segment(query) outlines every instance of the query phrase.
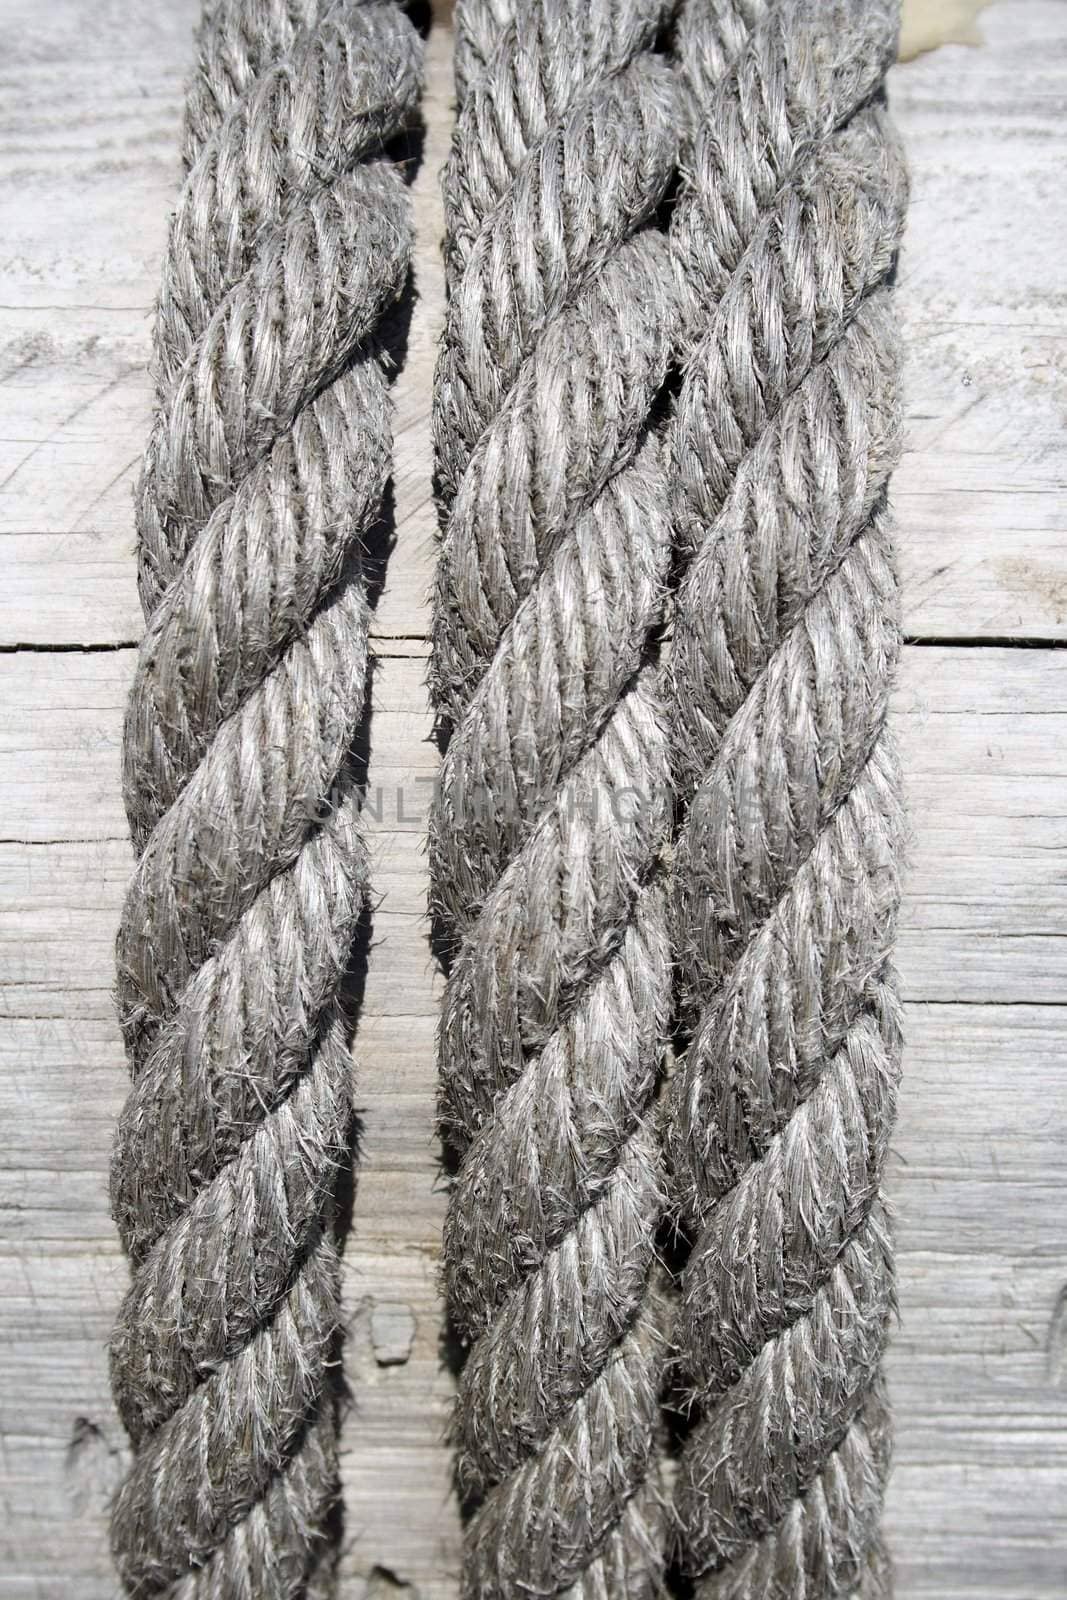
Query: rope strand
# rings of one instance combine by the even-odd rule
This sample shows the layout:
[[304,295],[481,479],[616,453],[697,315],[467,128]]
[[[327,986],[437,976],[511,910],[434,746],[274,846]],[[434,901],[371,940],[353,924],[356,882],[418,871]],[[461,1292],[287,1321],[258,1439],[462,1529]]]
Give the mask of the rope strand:
[[675,853],[671,928],[689,1045],[669,1094],[667,1147],[674,1201],[695,1240],[682,1282],[678,1363],[698,1415],[682,1454],[675,1494],[680,1562],[705,1600],[793,1600],[890,1593],[890,1570],[876,1530],[888,1461],[888,1417],[879,1371],[893,1300],[892,1250],[879,1191],[894,1113],[901,1041],[891,956],[902,839],[898,773],[885,721],[900,624],[884,497],[898,448],[897,351],[888,292],[907,190],[898,145],[876,97],[894,45],[894,8],[867,4],[768,6],[690,0],[675,41],[689,96],[691,131],[671,234],[672,255],[687,293],[682,385],[670,433],[677,546],[687,564],[679,589],[671,670],[672,748],[681,819]]
[[453,1426],[460,1482],[475,1507],[467,1528],[463,1589],[467,1597],[652,1595],[664,1560],[655,1440],[665,1332],[652,1276],[662,1184],[651,1106],[666,1035],[670,972],[660,862],[668,825],[667,754],[659,675],[648,641],[659,622],[671,544],[662,448],[649,417],[665,376],[677,313],[664,237],[645,227],[666,191],[676,157],[673,79],[650,48],[670,6],[527,0],[506,7],[477,1],[457,7],[459,120],[445,179],[448,314],[435,391],[436,437],[445,526],[438,564],[433,651],[434,702],[452,730],[431,822],[431,871],[438,924],[453,953],[439,1040],[441,1124],[460,1158],[444,1236],[450,1315],[468,1347]]
[[115,1561],[129,1594],[197,1600],[292,1600],[331,1593],[335,1550],[327,1533],[337,1502],[335,1365],[339,1336],[339,1282],[333,1211],[337,1171],[350,1158],[350,1063],[340,990],[366,887],[366,860],[347,757],[365,700],[368,609],[358,567],[359,542],[378,515],[391,452],[383,368],[369,341],[410,268],[411,230],[402,178],[380,150],[409,120],[419,91],[420,43],[396,5],[223,0],[204,16],[199,73],[189,93],[185,147],[188,174],[168,238],[155,331],[157,409],[138,494],[140,586],[147,621],[126,720],[124,791],[138,861],[118,933],[118,1006],[134,1083],[117,1134],[112,1204],[134,1276],[110,1347],[115,1398],[136,1450],[133,1468],[113,1507]]

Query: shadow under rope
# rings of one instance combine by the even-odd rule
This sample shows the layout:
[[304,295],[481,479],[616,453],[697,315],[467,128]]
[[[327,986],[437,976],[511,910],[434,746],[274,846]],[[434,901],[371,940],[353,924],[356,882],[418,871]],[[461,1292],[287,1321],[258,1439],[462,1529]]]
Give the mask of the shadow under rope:
[[[385,589],[389,563],[397,541],[395,489],[391,474],[384,488],[379,515],[362,539],[339,583],[362,585],[372,617]],[[358,1029],[363,1007],[374,931],[374,887],[369,883],[349,953],[339,995],[348,1046],[358,1046]],[[413,270],[409,269],[404,288],[396,304],[385,314],[372,339],[353,352],[352,362],[377,354],[391,383],[404,368],[417,292]],[[373,689],[376,664],[371,648],[368,658],[363,710],[331,801],[352,793],[365,800],[372,753]],[[342,1260],[353,1222],[358,1184],[357,1167],[362,1147],[363,1117],[358,1105],[354,1105],[347,1136],[347,1158],[340,1166],[334,1188],[334,1236]],[[343,1368],[343,1348],[347,1331],[342,1324],[337,1333],[329,1367],[329,1391],[323,1403],[335,1409],[339,1425],[354,1399]],[[422,164],[426,124],[421,120],[388,147],[386,154],[398,163],[409,186]],[[344,1546],[345,1510],[338,1483],[316,1576],[336,1567]]]

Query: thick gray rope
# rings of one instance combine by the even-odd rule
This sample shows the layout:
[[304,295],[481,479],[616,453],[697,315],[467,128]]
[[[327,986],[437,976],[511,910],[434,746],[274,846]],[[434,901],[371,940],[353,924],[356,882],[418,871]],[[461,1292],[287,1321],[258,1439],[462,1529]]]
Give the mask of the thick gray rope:
[[452,955],[439,1040],[441,1122],[461,1161],[448,1208],[444,1256],[449,1310],[468,1349],[453,1423],[460,1482],[475,1506],[466,1531],[463,1592],[469,1597],[652,1595],[657,1587],[665,1545],[658,1479],[657,1416],[664,1347],[662,1307],[652,1281],[662,1185],[651,1103],[666,1039],[670,972],[661,861],[668,830],[668,765],[661,685],[649,641],[660,619],[671,544],[661,444],[649,422],[678,320],[664,235],[648,226],[676,164],[677,106],[669,67],[650,50],[670,8],[643,0],[462,0],[457,10],[459,119],[445,179],[448,313],[435,390],[436,437],[445,526],[438,566],[433,655],[434,701],[452,730],[430,827],[433,890],[438,922]]
[[359,573],[359,543],[378,515],[390,454],[387,391],[372,335],[409,271],[411,236],[403,179],[381,149],[410,118],[419,90],[420,44],[395,4],[219,0],[204,16],[199,72],[189,93],[185,151],[188,174],[169,233],[155,331],[157,409],[138,493],[140,587],[147,622],[125,724],[125,798],[138,860],[118,936],[118,1004],[134,1083],[120,1125],[112,1178],[113,1208],[134,1273],[111,1346],[114,1394],[136,1454],[113,1510],[113,1552],[129,1593],[186,1600],[288,1600],[331,1593],[335,1551],[329,1531],[337,1500],[338,1265],[333,1212],[337,1169],[350,1158],[350,1064],[340,991],[365,890],[365,858],[348,755],[365,699],[368,606]]
[[902,836],[897,769],[884,722],[900,627],[884,500],[897,448],[897,352],[888,284],[901,231],[906,187],[900,152],[877,96],[895,49],[896,7],[867,0],[795,0],[791,4],[688,0],[675,37],[691,127],[670,243],[686,299],[683,381],[670,434],[677,545],[687,566],[679,589],[671,672],[672,745],[681,818],[673,871],[672,932],[689,1046],[669,1094],[668,1160],[674,1199],[696,1241],[683,1277],[678,1359],[696,1411],[675,1489],[681,1563],[707,1600],[801,1600],[890,1594],[891,1572],[877,1532],[890,1440],[879,1368],[894,1300],[891,1245],[879,1190],[894,1113],[901,1041],[891,956]]

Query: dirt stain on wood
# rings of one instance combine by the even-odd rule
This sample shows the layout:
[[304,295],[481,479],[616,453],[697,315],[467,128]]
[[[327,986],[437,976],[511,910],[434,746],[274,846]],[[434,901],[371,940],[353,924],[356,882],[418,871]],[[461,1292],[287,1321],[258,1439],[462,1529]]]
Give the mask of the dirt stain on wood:
[[1046,619],[1059,625],[1067,616],[1067,568],[1023,557],[1008,557],[996,562],[997,576],[1004,586],[1019,593],[1033,606],[1035,599],[1041,603]]

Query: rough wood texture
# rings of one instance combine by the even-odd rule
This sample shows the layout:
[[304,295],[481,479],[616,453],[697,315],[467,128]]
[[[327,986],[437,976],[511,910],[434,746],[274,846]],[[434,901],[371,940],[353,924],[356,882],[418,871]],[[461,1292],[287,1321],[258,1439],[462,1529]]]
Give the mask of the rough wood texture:
[[[890,1360],[899,1439],[887,1521],[906,1600],[1054,1600],[1067,1590],[1067,1244],[1062,1219],[1067,1170],[1067,873],[1067,626],[1065,316],[1060,265],[1067,218],[1067,15],[1057,0],[1004,0],[981,15],[982,47],[948,47],[896,69],[892,92],[913,165],[914,195],[899,296],[910,344],[911,449],[895,483],[910,647],[897,694],[915,832],[902,950],[910,1032],[893,1182],[900,1238],[901,1320]],[[119,733],[137,633],[130,488],[149,420],[148,319],[167,213],[175,195],[178,115],[196,0],[145,6],[8,0],[0,140],[0,550],[0,742],[0,1015],[0,1124],[9,1130],[0,1159],[0,1597],[111,1597],[103,1506],[121,1471],[122,1434],[110,1408],[104,1348],[125,1275],[107,1208],[105,1170],[125,1080],[111,1001],[113,934],[131,860],[119,795]],[[436,1287],[442,1199],[432,1121],[436,982],[424,914],[424,818],[436,759],[422,678],[434,523],[429,480],[429,384],[441,308],[437,175],[449,133],[449,35],[443,26],[431,35],[427,138],[415,187],[421,250],[406,364],[397,381],[396,543],[379,607],[369,780],[378,903],[356,1056],[365,1150],[346,1255],[347,1370],[355,1401],[345,1431],[347,1593],[359,1600],[403,1588],[425,1600],[454,1600],[458,1544],[442,1435],[450,1391]]]

